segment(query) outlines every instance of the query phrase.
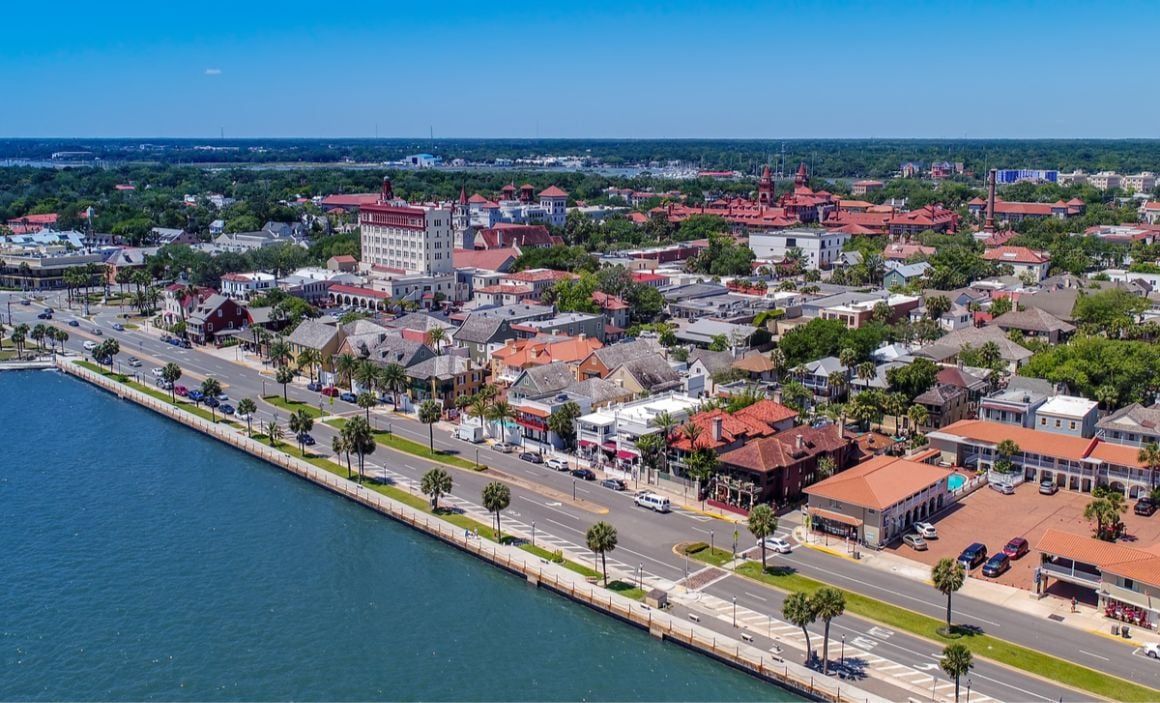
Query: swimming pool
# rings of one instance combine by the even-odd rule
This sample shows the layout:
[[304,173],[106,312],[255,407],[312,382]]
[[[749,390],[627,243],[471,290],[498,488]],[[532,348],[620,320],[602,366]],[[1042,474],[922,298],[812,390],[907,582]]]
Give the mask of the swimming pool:
[[948,490],[955,491],[964,486],[966,482],[966,477],[960,474],[952,474],[948,479]]

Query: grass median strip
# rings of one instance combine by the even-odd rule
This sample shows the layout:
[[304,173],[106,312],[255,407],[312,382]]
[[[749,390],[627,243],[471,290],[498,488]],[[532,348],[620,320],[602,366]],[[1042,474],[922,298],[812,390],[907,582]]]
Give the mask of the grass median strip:
[[[947,637],[939,633],[945,625],[943,621],[845,589],[841,589],[846,595],[846,612],[923,637],[941,644],[961,643],[968,647],[975,655],[1044,677],[1065,685],[1117,701],[1154,701],[1160,698],[1160,692],[1128,681],[967,628],[954,628],[957,636]],[[748,562],[736,568],[736,573],[785,591],[812,593],[819,588],[831,585],[797,573],[788,567],[769,567],[763,574],[759,562]],[[716,563],[720,556],[699,543],[687,546],[689,557],[708,563]]]
[[237,423],[220,414],[214,414],[209,410],[183,400],[173,401],[169,393],[152,388],[144,384],[133,381],[128,376],[109,371],[95,364],[85,361],[76,361],[76,365],[104,376],[119,383],[197,416],[208,421],[236,427]]
[[[461,468],[478,471],[485,468],[454,454],[439,451],[431,452],[428,446],[399,436],[385,430],[377,430],[373,433],[378,444],[423,458],[455,466]],[[347,420],[343,417],[324,421],[328,425],[340,429],[346,424]]]
[[303,410],[309,414],[312,418],[317,419],[325,415],[324,411],[315,406],[303,401],[291,400],[285,400],[281,395],[269,395],[261,397],[264,401],[279,408],[283,409],[290,413],[293,413],[299,410]]

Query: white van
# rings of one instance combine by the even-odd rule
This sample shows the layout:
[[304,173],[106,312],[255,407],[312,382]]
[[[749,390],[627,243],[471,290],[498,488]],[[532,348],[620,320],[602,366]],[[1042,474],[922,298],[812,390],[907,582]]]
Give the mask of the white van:
[[650,493],[645,493],[634,498],[634,503],[638,506],[648,508],[661,513],[667,513],[671,511],[671,506],[669,498]]

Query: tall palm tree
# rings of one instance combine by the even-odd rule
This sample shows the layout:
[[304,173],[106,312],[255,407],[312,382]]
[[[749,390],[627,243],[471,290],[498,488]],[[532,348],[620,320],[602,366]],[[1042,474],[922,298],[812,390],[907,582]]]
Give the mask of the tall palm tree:
[[846,602],[844,593],[836,588],[828,587],[822,587],[815,591],[811,599],[812,605],[817,617],[823,621],[824,625],[823,654],[823,675],[828,675],[828,656],[829,636],[831,621],[844,613]]
[[489,402],[478,394],[471,396],[471,401],[467,411],[469,416],[475,417],[481,421],[481,426],[483,420],[486,419],[489,413]]
[[369,410],[377,405],[378,400],[374,392],[368,390],[364,390],[356,397],[356,404],[365,410],[365,418],[369,424]]
[[869,382],[877,377],[877,368],[874,363],[870,361],[866,361],[857,365],[855,373],[857,377],[862,383],[863,387],[869,387]]
[[604,521],[600,521],[590,527],[586,534],[586,543],[589,549],[601,557],[604,580],[606,586],[608,582],[608,576],[606,560],[607,553],[613,551],[617,545],[617,531],[615,527]]
[[1004,439],[997,444],[995,448],[995,453],[999,457],[994,463],[994,468],[1001,473],[1010,473],[1013,469],[1010,458],[1021,452],[1019,445],[1014,440],[1008,439]]
[[350,449],[343,435],[341,433],[332,437],[331,449],[334,453],[336,458],[341,458],[345,453],[348,470],[348,480],[352,475],[352,471],[350,459]]
[[[213,398],[221,394],[222,390],[220,382],[216,379],[212,377],[206,377],[199,388],[206,398]],[[211,404],[211,416],[216,424],[216,407]]]
[[42,343],[46,335],[47,326],[43,324],[36,324],[31,330],[28,336],[36,342],[38,351],[42,349],[43,345]]
[[1149,485],[1154,488],[1157,484],[1156,479],[1156,473],[1160,466],[1160,446],[1156,443],[1148,443],[1139,450],[1137,458],[1139,463],[1143,465],[1150,472],[1150,480]]
[[762,566],[762,574],[766,569],[766,548],[765,539],[775,533],[778,525],[778,519],[772,508],[767,504],[762,503],[752,508],[749,514],[747,524],[749,530],[758,541],[761,548]]
[[277,446],[278,441],[280,441],[284,435],[283,430],[276,420],[270,420],[265,424],[264,429],[271,446]]
[[360,481],[364,477],[365,463],[365,456],[373,452],[376,446],[371,428],[365,419],[356,416],[348,420],[341,430],[343,436],[349,447],[349,451],[354,451],[358,457],[360,469]]
[[432,511],[437,511],[439,498],[443,495],[449,494],[453,486],[452,478],[447,471],[438,467],[434,467],[423,474],[420,486],[423,493],[432,497]]
[[248,398],[244,398],[239,401],[236,411],[240,415],[245,416],[247,425],[247,435],[252,437],[252,424],[253,416],[257,409],[256,402],[252,399]]
[[905,394],[901,393],[892,393],[886,396],[884,403],[884,411],[892,415],[895,420],[895,434],[899,433],[900,416],[908,410],[909,400]]
[[832,371],[827,377],[827,384],[830,390],[830,398],[838,397],[842,394],[842,390],[847,384],[847,375],[840,371]]
[[965,570],[962,564],[950,558],[944,557],[938,561],[931,571],[931,579],[935,588],[945,595],[947,600],[946,615],[946,627],[949,635],[952,624],[952,594],[963,586],[965,578]]
[[69,335],[64,329],[55,328],[54,336],[54,340],[60,343],[61,353],[63,353],[65,349],[65,344],[69,339]]
[[321,353],[313,349],[305,348],[299,353],[296,361],[299,370],[305,369],[308,373],[311,384],[315,380],[314,368],[322,362]]
[[497,541],[502,541],[502,533],[500,517],[501,512],[510,505],[511,497],[510,489],[506,484],[496,481],[492,481],[485,485],[482,491],[482,505],[490,512],[495,514],[496,524]]
[[920,428],[928,422],[929,418],[929,412],[925,406],[915,404],[908,409],[906,414],[911,427],[911,434],[917,434]]
[[849,347],[840,349],[838,357],[840,364],[844,367],[847,375],[848,380],[858,359],[858,354],[856,350]]
[[353,379],[359,386],[361,390],[367,390],[373,387],[377,373],[377,368],[370,360],[362,360],[357,365],[353,373]]
[[507,401],[498,401],[491,406],[488,412],[488,419],[494,422],[498,422],[501,430],[501,442],[506,442],[506,426],[509,420],[513,420],[516,416],[516,411]]
[[306,409],[299,409],[291,414],[289,420],[289,427],[299,445],[300,450],[300,454],[305,455],[304,442],[304,435],[313,429],[314,421],[313,417]]
[[177,363],[173,362],[169,362],[162,367],[161,378],[168,384],[171,395],[171,401],[176,405],[175,392],[175,383],[183,376],[183,371]]
[[979,348],[979,359],[986,367],[991,368],[995,366],[1001,359],[1001,351],[997,343],[993,341],[988,341]]
[[446,336],[445,328],[439,327],[434,327],[426,333],[426,343],[433,348],[437,355],[441,355],[442,346]]
[[289,365],[280,365],[276,367],[275,380],[283,386],[283,396],[284,402],[288,403],[288,397],[287,392],[288,384],[294,380],[295,374],[294,370]]
[[335,370],[340,379],[345,378],[348,386],[353,390],[352,382],[353,374],[358,365],[358,360],[354,355],[347,353],[336,356],[334,362]]
[[806,648],[806,659],[807,665],[812,658],[811,642],[808,627],[816,621],[817,616],[812,599],[807,593],[798,591],[790,594],[783,600],[782,613],[783,617],[787,623],[800,627],[805,638]]
[[434,456],[433,437],[433,427],[434,423],[438,422],[441,416],[441,409],[437,402],[433,400],[426,400],[421,405],[418,412],[418,418],[420,422],[427,425],[429,429],[429,445],[430,451]]
[[292,356],[292,351],[289,343],[282,339],[277,339],[269,345],[268,353],[269,361],[276,366],[282,366],[286,364]]
[[964,645],[960,643],[953,643],[944,648],[942,657],[939,662],[940,668],[950,677],[954,679],[955,687],[955,702],[958,703],[960,696],[960,678],[973,668],[973,656],[971,651]]
[[397,411],[399,404],[399,395],[406,390],[408,383],[408,378],[404,367],[396,363],[391,363],[384,367],[379,381],[382,383],[383,387],[394,395],[394,404]]
[[785,369],[786,359],[784,351],[779,348],[774,348],[770,353],[770,361],[774,367],[773,371],[777,380],[781,379]]

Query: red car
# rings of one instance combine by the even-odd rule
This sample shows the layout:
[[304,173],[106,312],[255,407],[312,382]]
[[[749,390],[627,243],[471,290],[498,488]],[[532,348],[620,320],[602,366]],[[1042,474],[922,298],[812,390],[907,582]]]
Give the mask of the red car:
[[1029,552],[1029,542],[1024,538],[1018,537],[1010,540],[1003,549],[1003,553],[1013,560],[1020,558]]
[[179,396],[185,397],[188,392],[188,388],[183,385],[176,385],[174,388],[174,393]]
[[341,392],[334,386],[324,388],[320,391],[322,395],[330,397],[337,397]]

